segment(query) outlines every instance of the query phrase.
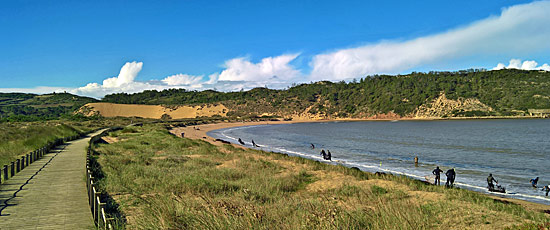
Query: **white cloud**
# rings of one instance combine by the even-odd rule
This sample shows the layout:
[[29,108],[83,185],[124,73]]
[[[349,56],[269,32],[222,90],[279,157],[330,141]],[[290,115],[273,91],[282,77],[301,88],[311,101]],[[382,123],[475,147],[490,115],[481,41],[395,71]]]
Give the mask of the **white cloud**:
[[218,73],[214,73],[210,75],[209,74],[209,79],[206,83],[205,81],[205,84],[214,84],[218,81],[219,77],[219,74]]
[[127,84],[133,83],[135,78],[141,70],[143,65],[143,63],[141,62],[137,62],[133,61],[135,62],[128,62],[122,67],[118,76],[117,77],[109,78],[103,81],[103,87],[110,88],[114,88],[123,86]]
[[100,98],[108,94],[124,92],[127,93],[133,93],[140,92],[144,90],[162,90],[172,88],[184,88],[190,90],[196,90],[215,89],[221,91],[235,91],[243,89],[245,90],[257,87],[268,86],[282,88],[298,79],[301,75],[300,71],[293,68],[289,63],[296,58],[299,54],[284,55],[264,58],[258,63],[253,63],[245,58],[237,58],[226,61],[224,70],[219,73],[215,73],[208,75],[208,80],[204,80],[204,75],[197,76],[180,73],[166,77],[161,80],[155,80],[144,82],[134,80],[143,68],[143,62],[128,62],[122,67],[118,76],[105,79],[102,84],[96,83],[89,83],[85,86],[71,90],[72,93]]
[[310,79],[315,80],[327,79],[334,80],[362,77],[369,74],[384,73],[396,73],[419,66],[460,57],[471,56],[478,54],[507,54],[511,55],[550,48],[550,13],[550,1],[540,1],[527,4],[518,5],[504,9],[500,15],[481,20],[467,26],[442,33],[401,42],[382,42],[359,47],[339,50],[314,56],[310,64],[312,68]]
[[192,85],[200,83],[203,77],[204,76],[194,76],[180,73],[175,75],[169,76],[161,80],[163,82],[170,86],[185,85]]
[[541,65],[543,66],[538,66],[538,64],[535,60],[521,62],[521,60],[519,59],[511,59],[508,66],[502,63],[498,63],[496,67],[493,68],[493,70],[507,69],[511,69],[532,70],[541,70],[550,71],[550,65],[546,64]]
[[96,83],[89,83],[85,86],[70,90],[71,93],[99,98],[100,98],[108,94],[125,92],[126,93],[134,93],[141,92],[145,90],[162,90],[172,88],[183,88],[191,90],[200,89],[204,88],[202,81],[203,76],[196,76],[185,74],[177,74],[166,77],[160,81],[154,80],[145,82],[139,81],[135,81],[135,79],[143,67],[143,62],[128,62],[122,67],[118,76],[105,79],[102,84]]
[[295,79],[301,75],[300,71],[291,66],[290,62],[294,60],[300,54],[289,54],[273,57],[268,57],[263,59],[258,63],[252,63],[246,58],[237,58],[226,61],[225,64],[226,69],[221,72],[218,79],[220,81],[249,81],[265,83],[284,82]]

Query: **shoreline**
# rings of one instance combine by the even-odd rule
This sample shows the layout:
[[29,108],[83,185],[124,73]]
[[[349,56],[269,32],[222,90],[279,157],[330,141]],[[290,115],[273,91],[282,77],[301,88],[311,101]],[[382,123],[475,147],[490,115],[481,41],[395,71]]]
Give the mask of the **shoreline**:
[[[258,121],[236,122],[231,123],[227,122],[215,123],[191,126],[183,127],[176,127],[169,130],[169,132],[181,138],[184,133],[183,137],[193,139],[200,139],[208,142],[219,147],[225,143],[218,141],[212,137],[207,135],[208,132],[221,129],[246,126],[266,125],[275,124],[285,124],[302,123],[323,122],[348,121],[382,121],[405,120],[416,120],[420,121],[433,120],[464,120],[462,119],[359,119],[345,119],[341,120],[306,120],[284,121]],[[515,198],[503,197],[496,195],[483,193],[475,191],[473,191],[485,195],[501,202],[509,202],[517,204],[529,209],[550,214],[550,205],[547,205]],[[231,143],[232,146],[244,149],[253,149],[242,145]]]

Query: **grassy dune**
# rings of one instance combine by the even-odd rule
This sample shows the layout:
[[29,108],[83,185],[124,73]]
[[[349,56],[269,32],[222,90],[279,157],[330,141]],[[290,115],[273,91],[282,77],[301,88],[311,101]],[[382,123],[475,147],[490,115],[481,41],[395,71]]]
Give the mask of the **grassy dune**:
[[76,128],[62,123],[50,122],[30,122],[28,123],[0,123],[0,144],[0,166],[6,165],[8,163],[17,159],[22,155],[35,150],[58,138],[72,136],[86,130]]
[[53,141],[58,138],[71,136],[89,131],[95,129],[108,126],[129,124],[131,120],[126,118],[108,119],[101,118],[96,120],[80,121],[64,121],[60,120],[54,121],[24,122],[0,122],[0,168],[9,163],[32,151],[44,146],[49,142]]
[[101,153],[96,157],[104,174],[99,182],[101,189],[112,197],[118,205],[117,209],[126,217],[126,224],[118,227],[132,229],[501,229],[506,228],[537,229],[550,224],[549,215],[529,209],[517,204],[501,201],[472,191],[432,186],[402,176],[379,176],[340,166],[327,165],[315,161],[274,153],[238,148],[230,145],[216,146],[204,141],[178,138],[172,135],[161,125],[146,125],[142,127],[130,127],[113,133],[107,138],[110,144],[100,144],[95,148]]

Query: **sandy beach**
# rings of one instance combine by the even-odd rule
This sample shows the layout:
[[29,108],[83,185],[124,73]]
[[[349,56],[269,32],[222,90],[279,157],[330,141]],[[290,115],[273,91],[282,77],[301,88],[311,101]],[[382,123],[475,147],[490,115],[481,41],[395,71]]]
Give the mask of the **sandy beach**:
[[[265,121],[245,122],[223,123],[216,123],[174,128],[170,132],[177,136],[182,137],[193,139],[201,139],[217,146],[220,146],[224,144],[223,142],[217,141],[213,138],[207,135],[207,132],[219,129],[246,126],[262,125],[273,124],[286,124],[306,122],[325,122],[338,121],[336,120],[298,120],[294,121]],[[528,209],[534,210],[540,212],[544,212],[550,214],[550,206],[533,202],[525,201],[523,200],[497,196],[493,195],[487,195],[499,201],[504,202],[511,202],[522,206]],[[240,148],[248,148],[241,145],[235,144],[231,144],[234,146]],[[361,121],[359,120],[345,120],[348,121]],[[380,119],[376,119],[376,121],[380,121]]]
[[[265,121],[245,122],[223,123],[216,123],[200,125],[174,128],[170,132],[177,136],[182,137],[188,138],[195,139],[201,139],[211,143],[218,146],[224,143],[217,141],[213,138],[207,135],[207,132],[219,129],[230,128],[234,127],[247,126],[261,125],[274,124],[288,124],[302,122],[327,122],[330,120],[302,120],[300,121]],[[244,146],[233,144],[236,147],[245,148]]]

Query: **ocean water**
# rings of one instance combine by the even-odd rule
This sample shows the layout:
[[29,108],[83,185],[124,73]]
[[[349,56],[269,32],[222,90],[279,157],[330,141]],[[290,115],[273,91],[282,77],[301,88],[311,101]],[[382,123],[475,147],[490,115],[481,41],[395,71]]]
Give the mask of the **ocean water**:
[[[437,165],[445,171],[450,168],[455,168],[457,175],[455,185],[462,188],[488,193],[486,179],[490,172],[506,189],[507,194],[493,193],[499,195],[532,201],[550,205],[550,200],[541,189],[544,185],[550,184],[550,119],[508,119],[506,120],[457,120],[435,121],[377,121],[343,122],[303,123],[238,127],[211,131],[208,135],[235,143],[240,137],[250,148],[252,139],[264,150],[284,153],[326,162],[333,164],[341,164],[371,172],[381,171],[404,175],[423,180]],[[324,161],[319,153],[321,149],[331,150],[333,162]],[[537,190],[532,187],[529,180],[540,176]],[[415,155],[419,157],[419,164],[415,167],[414,160]],[[441,175],[442,185],[445,181],[445,176]],[[315,145],[315,149],[310,148],[311,143]]]

